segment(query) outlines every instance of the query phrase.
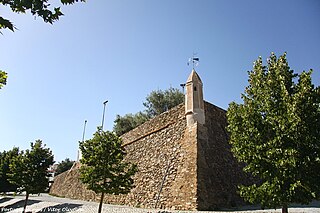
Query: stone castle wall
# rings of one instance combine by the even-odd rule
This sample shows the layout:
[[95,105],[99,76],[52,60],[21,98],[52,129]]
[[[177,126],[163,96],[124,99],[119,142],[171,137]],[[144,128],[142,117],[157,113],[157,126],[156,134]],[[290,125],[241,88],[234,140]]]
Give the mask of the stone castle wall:
[[237,186],[240,184],[246,184],[250,179],[246,176],[242,170],[243,166],[237,162],[232,153],[230,144],[228,143],[229,137],[226,131],[227,124],[226,111],[209,103],[205,102],[205,112],[206,120],[204,125],[199,125],[197,134],[198,138],[198,183],[199,181],[198,190],[198,198],[200,209],[210,209],[208,210],[218,209],[222,207],[229,207],[238,206],[244,204],[243,199],[237,194]]
[[[139,170],[134,178],[135,186],[128,195],[106,196],[104,202],[115,204],[123,204],[137,207],[193,210],[197,209],[204,210],[213,209],[221,207],[228,207],[241,204],[242,200],[236,192],[238,183],[245,183],[248,179],[243,173],[240,166],[232,156],[227,134],[225,129],[227,124],[225,111],[205,101],[205,125],[196,123],[189,127],[186,127],[185,106],[182,104],[156,117],[122,136],[124,146],[127,152],[126,160],[137,164]],[[56,195],[78,199],[98,201],[100,197],[93,192],[86,189],[84,185],[78,180],[79,170],[74,170],[57,176],[50,192]]]
[[[184,105],[182,104],[158,116],[122,136],[124,146],[127,152],[126,160],[137,164],[139,170],[134,178],[135,188],[133,188],[129,194],[115,196],[105,195],[105,203],[122,204],[139,207],[152,208],[196,209],[197,205],[196,192],[197,194],[196,169],[196,132],[196,128],[190,131],[186,131],[186,122]],[[56,195],[87,200],[99,200],[99,196],[88,190],[77,180],[79,175],[78,171],[73,171],[68,174],[65,173],[56,177],[55,181],[49,193]]]

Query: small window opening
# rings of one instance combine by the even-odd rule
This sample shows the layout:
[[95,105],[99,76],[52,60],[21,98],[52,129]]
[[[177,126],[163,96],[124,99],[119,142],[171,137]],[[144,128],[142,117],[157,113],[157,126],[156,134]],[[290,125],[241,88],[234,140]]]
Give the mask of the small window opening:
[[194,87],[194,91],[197,91],[197,87]]

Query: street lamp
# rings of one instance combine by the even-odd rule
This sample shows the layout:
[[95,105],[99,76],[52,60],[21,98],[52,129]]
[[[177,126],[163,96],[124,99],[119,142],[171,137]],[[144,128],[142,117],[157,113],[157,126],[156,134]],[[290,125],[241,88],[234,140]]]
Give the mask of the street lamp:
[[104,107],[103,110],[102,122],[101,129],[103,131],[104,120],[105,112],[105,108],[108,101],[109,100],[107,100],[103,102]]
[[185,83],[179,85],[182,87],[182,91],[184,95],[184,89],[186,85]]
[[[84,122],[83,134],[82,137],[82,142],[84,142],[85,134],[86,127],[87,121],[86,119]],[[80,148],[78,148],[78,153],[77,162],[79,162],[82,157],[82,154]]]

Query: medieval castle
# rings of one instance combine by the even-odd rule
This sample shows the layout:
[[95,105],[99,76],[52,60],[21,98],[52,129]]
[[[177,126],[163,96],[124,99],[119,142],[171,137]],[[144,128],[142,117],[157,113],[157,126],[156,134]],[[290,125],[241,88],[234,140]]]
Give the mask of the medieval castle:
[[[203,87],[201,79],[194,69],[193,69],[186,83],[185,103],[177,106],[121,136],[125,148],[127,152],[126,160],[137,164],[139,170],[134,177],[135,186],[128,195],[105,195],[105,203],[119,204],[137,207],[191,210],[212,210],[217,208],[237,206],[243,204],[243,201],[237,193],[237,185],[249,183],[249,178],[242,172],[242,165],[237,162],[231,153],[226,130],[227,123],[225,110],[203,100]],[[55,195],[86,200],[99,200],[100,196],[89,190],[78,179],[79,173],[78,168],[57,176],[51,188],[50,193]]]

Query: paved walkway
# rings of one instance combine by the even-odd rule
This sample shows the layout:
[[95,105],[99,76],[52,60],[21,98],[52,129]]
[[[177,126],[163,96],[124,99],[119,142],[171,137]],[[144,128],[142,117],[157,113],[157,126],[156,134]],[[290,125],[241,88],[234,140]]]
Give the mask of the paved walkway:
[[[96,213],[98,210],[98,203],[94,202],[90,202],[65,198],[54,197],[47,194],[41,194],[40,196],[34,195],[30,195],[27,207],[27,212],[34,213],[66,213],[73,212]],[[133,207],[104,204],[103,205],[103,213],[186,213],[190,212],[194,213],[197,211],[170,211],[150,209],[133,208]],[[14,197],[12,196],[0,196],[0,212],[17,213],[21,213],[23,209],[24,201],[24,196],[19,195]],[[307,207],[302,207],[297,206],[289,209],[289,213],[320,213],[320,202],[314,202]],[[266,213],[281,212],[281,209],[273,210],[258,210],[247,208],[245,209],[247,210],[233,211],[239,213]],[[200,213],[208,213],[207,211],[203,211]],[[223,213],[223,211],[219,211],[219,213]],[[224,211],[229,213],[230,211]]]

